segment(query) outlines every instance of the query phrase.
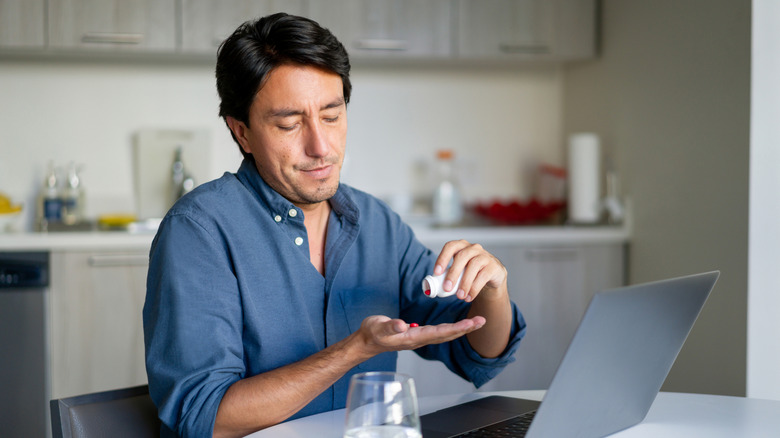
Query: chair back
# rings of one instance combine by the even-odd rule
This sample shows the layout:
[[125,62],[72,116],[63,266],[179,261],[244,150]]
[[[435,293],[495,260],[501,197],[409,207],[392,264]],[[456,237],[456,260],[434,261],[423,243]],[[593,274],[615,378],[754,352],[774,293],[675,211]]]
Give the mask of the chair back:
[[149,394],[148,385],[134,387],[75,396],[50,401],[53,438],[127,437],[158,437],[160,433],[160,421],[157,415],[157,410]]

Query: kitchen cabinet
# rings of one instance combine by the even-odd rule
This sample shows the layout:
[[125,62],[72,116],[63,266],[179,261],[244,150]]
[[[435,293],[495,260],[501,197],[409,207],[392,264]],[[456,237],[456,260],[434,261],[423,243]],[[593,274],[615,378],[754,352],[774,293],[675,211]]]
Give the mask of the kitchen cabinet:
[[48,316],[51,383],[51,397],[56,398],[137,385],[146,383],[142,321],[142,309],[145,297],[145,284],[148,265],[148,251],[137,250],[129,251],[112,250],[90,251],[67,250],[52,252],[50,256],[51,282]]
[[309,16],[331,30],[345,46],[351,58],[358,59],[400,58],[427,59],[447,58],[451,53],[451,36],[452,2],[448,0],[427,0],[423,2],[414,0],[335,0],[326,2],[318,1],[311,1],[309,7]]
[[[502,373],[478,390],[483,391],[518,389],[547,389],[590,300],[595,292],[624,285],[624,243],[589,243],[557,245],[484,245],[486,249],[499,258],[509,271],[508,286],[512,300],[518,305],[527,322],[527,332],[515,355],[516,360],[505,368]],[[450,372],[441,363],[422,360],[411,352],[400,352],[398,366],[399,371],[414,376],[420,396],[441,395],[475,391],[474,386]]]
[[462,59],[501,60],[570,59],[591,57],[595,55],[595,27],[596,15],[595,0],[458,0],[457,40],[456,47],[457,56]]
[[279,11],[308,16],[332,30],[344,45],[353,61],[375,60],[428,62],[443,61],[471,64],[487,61],[518,62],[554,60],[562,61],[595,57],[596,25],[596,0],[383,0],[167,0],[0,0],[0,49],[14,48],[14,53],[39,51],[38,55],[86,52],[107,57],[112,54],[167,55],[172,59],[189,59],[187,55],[212,62],[219,43],[244,21]]
[[185,53],[201,53],[214,55],[221,42],[228,36],[242,23],[249,20],[277,12],[285,12],[296,15],[306,15],[306,0],[226,0],[217,2],[212,0],[181,0],[182,28],[181,51]]
[[176,0],[49,0],[48,17],[49,47],[53,49],[69,49],[118,52],[128,51],[156,53],[165,52],[173,53],[176,46],[177,25],[176,10]]
[[0,0],[0,48],[24,48],[28,49],[43,48],[45,44],[44,19],[45,0]]

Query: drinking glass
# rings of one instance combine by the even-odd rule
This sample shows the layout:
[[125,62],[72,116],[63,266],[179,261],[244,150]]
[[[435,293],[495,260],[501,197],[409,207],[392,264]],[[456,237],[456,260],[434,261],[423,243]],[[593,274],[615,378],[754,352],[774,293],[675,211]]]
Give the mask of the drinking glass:
[[353,375],[350,381],[347,399],[345,429],[344,438],[421,438],[420,423],[416,391],[413,379],[407,375],[391,372],[368,372]]

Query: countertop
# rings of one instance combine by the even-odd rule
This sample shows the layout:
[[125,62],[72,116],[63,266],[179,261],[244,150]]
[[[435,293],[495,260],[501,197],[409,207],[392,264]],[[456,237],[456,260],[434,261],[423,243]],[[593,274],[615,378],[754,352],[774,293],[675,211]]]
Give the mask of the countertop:
[[[411,224],[419,240],[430,247],[440,246],[449,240],[460,239],[485,245],[515,245],[520,244],[551,245],[606,243],[627,243],[631,233],[627,226],[522,226],[464,227],[438,228],[425,225]],[[78,232],[73,231],[44,233],[30,232],[0,234],[0,251],[28,251],[131,250],[148,250],[154,237],[154,232],[142,232],[134,233],[118,231],[100,231]]]
[[[660,392],[656,397],[645,419],[639,424],[608,436],[613,437],[730,437],[774,437],[780,425],[780,416],[776,415],[780,407],[780,401],[716,395]],[[283,437],[295,438],[316,436],[325,437],[343,437],[345,409],[339,409],[293,420],[259,431],[247,436],[252,438]],[[497,391],[425,397],[419,397],[420,414],[425,414],[447,407],[489,395],[498,395],[535,400],[542,400],[543,391]]]
[[92,231],[90,232],[55,232],[43,233],[33,232],[0,234],[0,251],[67,251],[90,250],[148,250],[154,237],[154,233],[133,233],[117,231]]

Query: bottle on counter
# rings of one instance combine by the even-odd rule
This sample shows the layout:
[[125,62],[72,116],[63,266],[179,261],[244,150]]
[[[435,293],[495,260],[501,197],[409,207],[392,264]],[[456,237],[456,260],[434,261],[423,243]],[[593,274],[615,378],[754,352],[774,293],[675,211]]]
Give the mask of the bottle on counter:
[[69,166],[66,180],[62,187],[60,196],[62,211],[61,218],[62,222],[68,225],[73,225],[82,221],[84,217],[84,199],[85,199],[83,186],[79,173],[80,169],[75,163],[71,162]]
[[448,149],[437,150],[438,182],[433,197],[433,212],[435,224],[441,226],[451,226],[460,223],[463,217],[463,209],[461,192],[457,180],[454,167],[454,154],[452,150]]
[[175,151],[171,174],[171,192],[169,202],[172,205],[181,197],[190,192],[195,187],[195,182],[192,176],[188,172],[182,159],[182,147],[178,146]]
[[616,225],[622,223],[625,215],[625,209],[621,198],[618,174],[612,166],[611,161],[608,161],[606,175],[606,195],[603,202],[607,215],[607,220],[609,224]]
[[57,173],[57,169],[52,162],[49,162],[44,182],[39,195],[38,204],[38,230],[47,232],[49,223],[59,223],[62,219],[62,204],[60,196],[59,179]]

